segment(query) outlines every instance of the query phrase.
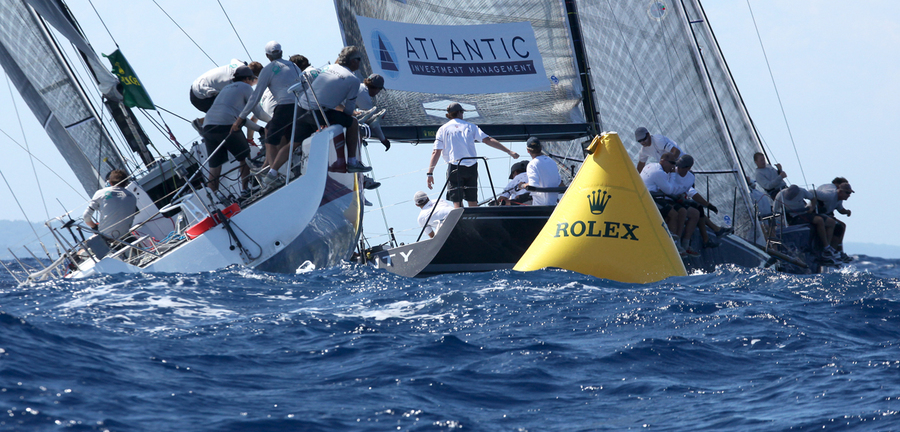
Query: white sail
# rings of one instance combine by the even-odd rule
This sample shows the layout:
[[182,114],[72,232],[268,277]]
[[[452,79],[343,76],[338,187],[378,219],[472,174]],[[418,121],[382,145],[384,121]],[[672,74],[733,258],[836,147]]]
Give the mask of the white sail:
[[101,182],[110,170],[126,168],[123,159],[115,146],[104,131],[99,119],[47,31],[39,16],[22,0],[0,1],[0,63],[26,102],[69,165],[89,195],[101,187]]

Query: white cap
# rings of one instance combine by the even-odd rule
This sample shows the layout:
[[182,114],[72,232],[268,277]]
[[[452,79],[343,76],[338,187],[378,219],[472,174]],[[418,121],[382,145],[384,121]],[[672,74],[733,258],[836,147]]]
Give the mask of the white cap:
[[271,54],[279,53],[282,51],[281,44],[276,41],[271,41],[267,43],[265,48],[266,54],[273,55]]
[[427,195],[424,191],[419,191],[415,193],[414,197],[414,201],[416,205],[423,205],[428,202],[429,199]]

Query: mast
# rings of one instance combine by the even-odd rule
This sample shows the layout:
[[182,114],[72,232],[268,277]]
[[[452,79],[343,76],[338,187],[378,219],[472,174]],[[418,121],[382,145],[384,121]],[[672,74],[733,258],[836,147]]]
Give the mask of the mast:
[[[132,151],[138,154],[145,165],[149,166],[154,160],[145,143],[149,143],[149,139],[140,124],[134,120],[133,111],[119,100],[114,99],[104,95],[104,103],[111,114],[117,126],[123,135],[127,144]],[[82,38],[86,39],[79,25],[65,3],[61,0],[56,0],[60,11]],[[101,83],[100,78],[87,54],[79,49],[77,50],[82,57],[88,70],[95,80],[96,85]],[[121,93],[121,83],[116,88]]]
[[590,74],[590,69],[587,63],[587,58],[582,40],[582,35],[576,3],[576,0],[565,0],[565,5],[567,13],[570,33],[574,47],[575,58],[582,85],[582,103],[586,120],[589,126],[589,133],[597,136],[602,129],[602,124],[594,96],[594,91]]

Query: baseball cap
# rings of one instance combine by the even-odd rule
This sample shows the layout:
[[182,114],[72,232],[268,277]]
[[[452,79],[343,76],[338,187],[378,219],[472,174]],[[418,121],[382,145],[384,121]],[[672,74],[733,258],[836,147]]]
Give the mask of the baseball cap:
[[521,161],[512,165],[510,172],[509,179],[513,179],[515,175],[513,174],[516,172],[526,172],[528,163],[527,161]]
[[381,75],[375,74],[373,73],[366,78],[371,82],[373,86],[380,89],[384,89],[384,79]]
[[234,74],[234,79],[241,79],[251,77],[255,77],[250,67],[242,65],[236,68]]
[[527,141],[526,142],[526,147],[530,150],[534,150],[538,151],[542,150],[542,145],[540,141],[537,137],[529,137]]
[[422,205],[428,202],[429,199],[426,193],[422,191],[417,191],[414,196],[414,201],[416,205]]
[[648,129],[645,127],[638,127],[635,131],[635,138],[638,142],[639,141],[643,140],[649,133]]
[[837,188],[845,192],[852,193],[856,192],[854,191],[853,190],[849,183],[843,183]]
[[271,41],[266,44],[265,49],[266,54],[273,54],[282,52],[282,48],[280,44],[276,41]]
[[676,162],[676,167],[679,168],[685,168],[685,167],[689,168],[693,166],[694,160],[692,156],[687,154],[682,154]]
[[465,111],[461,105],[459,103],[453,102],[448,106],[447,111],[449,113],[458,112],[462,111],[463,112]]

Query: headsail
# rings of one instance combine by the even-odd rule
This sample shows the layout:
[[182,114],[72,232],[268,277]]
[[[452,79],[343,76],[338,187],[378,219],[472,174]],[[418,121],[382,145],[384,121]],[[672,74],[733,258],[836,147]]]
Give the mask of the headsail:
[[445,122],[445,108],[451,102],[459,102],[473,109],[467,116],[495,138],[524,140],[529,135],[568,137],[586,136],[588,128],[581,105],[582,89],[573,49],[565,8],[561,2],[543,2],[460,0],[446,6],[437,2],[402,2],[394,0],[334,0],[345,44],[363,46],[369,59],[363,67],[365,73],[377,72],[385,76],[387,91],[378,96],[377,104],[390,109],[381,124],[392,138],[430,140],[438,127]]
[[124,161],[102,126],[96,114],[37,14],[22,0],[0,1],[0,62],[26,102],[67,162],[86,191],[91,194],[101,187],[101,181],[110,170],[126,167]]

